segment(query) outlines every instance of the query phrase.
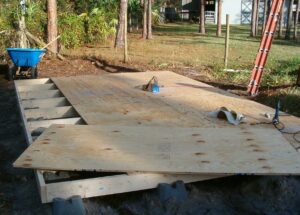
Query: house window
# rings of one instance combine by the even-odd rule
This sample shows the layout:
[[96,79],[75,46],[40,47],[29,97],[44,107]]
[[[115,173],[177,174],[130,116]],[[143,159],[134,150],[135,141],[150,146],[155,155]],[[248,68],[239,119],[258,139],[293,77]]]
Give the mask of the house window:
[[215,2],[211,0],[212,1],[206,1],[206,5],[214,5],[215,3]]

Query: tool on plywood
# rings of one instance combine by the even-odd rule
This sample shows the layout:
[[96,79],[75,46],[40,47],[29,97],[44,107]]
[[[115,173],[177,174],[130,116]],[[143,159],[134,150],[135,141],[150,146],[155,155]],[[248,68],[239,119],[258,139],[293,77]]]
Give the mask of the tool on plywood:
[[278,125],[280,123],[279,118],[280,105],[280,101],[278,101],[276,105],[275,113],[272,121],[274,125]]
[[257,95],[264,67],[267,61],[268,55],[269,54],[276,29],[280,16],[281,11],[283,4],[283,0],[274,0],[271,7],[270,14],[268,18],[265,30],[263,34],[263,35],[258,53],[255,61],[255,65],[252,71],[251,79],[248,88],[247,92],[252,96],[256,96]]
[[158,93],[160,92],[160,88],[158,82],[158,80],[156,76],[153,76],[148,83],[149,84],[143,85],[143,89],[144,91],[148,91],[154,93]]
[[231,110],[225,107],[221,107],[221,108],[213,112],[211,112],[210,111],[209,116],[221,119],[226,119],[229,123],[234,125],[238,125],[244,121],[245,120],[245,116],[244,115]]

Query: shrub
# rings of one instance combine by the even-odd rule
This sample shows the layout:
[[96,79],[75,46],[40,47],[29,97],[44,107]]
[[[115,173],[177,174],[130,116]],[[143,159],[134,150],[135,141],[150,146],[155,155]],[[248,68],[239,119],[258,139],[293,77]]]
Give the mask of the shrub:
[[42,1],[37,1],[35,2],[31,2],[31,3],[27,5],[26,16],[26,28],[33,34],[41,38],[45,38],[45,34],[47,26],[47,13],[45,12],[46,8],[44,8],[45,6]]
[[59,30],[61,37],[61,41],[63,45],[67,48],[74,48],[83,45],[85,41],[85,21],[84,17],[76,15],[77,14],[65,13],[67,14],[62,14],[59,18]]
[[115,33],[115,29],[116,19],[112,19],[111,21],[108,20],[103,11],[97,8],[95,8],[88,17],[86,15],[87,27],[87,34],[88,42],[94,43],[97,42],[102,42],[106,40],[109,36]]

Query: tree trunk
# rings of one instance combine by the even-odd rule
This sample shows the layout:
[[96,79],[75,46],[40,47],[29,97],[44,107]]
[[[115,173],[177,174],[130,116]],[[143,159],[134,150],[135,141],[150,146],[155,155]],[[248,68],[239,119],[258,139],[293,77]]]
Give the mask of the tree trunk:
[[147,39],[152,39],[152,0],[148,0],[148,7],[147,22]]
[[147,37],[147,15],[148,7],[147,0],[144,0],[143,3],[143,31],[142,35],[143,39],[146,39]]
[[128,1],[126,0],[120,0],[119,13],[118,23],[115,42],[114,48],[119,48],[124,47],[125,43],[124,37],[125,27],[125,21],[126,17],[125,16],[127,13]]
[[17,31],[18,37],[18,42],[19,42],[18,46],[21,48],[27,48],[29,47],[29,43],[26,36],[25,32],[26,28],[25,17],[23,14],[21,17],[21,20],[19,20],[18,33]]
[[199,27],[199,33],[204,34],[206,33],[205,28],[205,6],[206,0],[200,0],[200,12]]
[[297,6],[295,19],[294,26],[294,39],[297,39],[298,35],[298,22],[299,18],[300,4],[300,0],[297,0]]
[[266,25],[266,24],[268,17],[268,0],[264,0],[264,9],[263,20],[262,33],[262,35],[265,29]]
[[283,6],[281,10],[281,13],[279,23],[278,38],[282,38],[283,34],[283,28],[284,22],[285,12],[284,14],[285,9],[284,11],[285,0],[283,2]]
[[256,30],[257,23],[256,25],[258,12],[257,10],[258,8],[258,2],[257,0],[253,0],[252,5],[252,9],[251,24],[251,31],[250,36],[254,37],[257,36],[257,28]]
[[[49,46],[48,49],[52,51],[50,52],[57,53],[58,53],[58,41],[56,39],[58,34],[57,21],[57,4],[56,0],[48,0],[47,3],[48,21],[47,28],[48,34],[48,38],[47,36],[48,43],[52,42]],[[51,41],[55,40],[54,42]]]
[[127,23],[128,19],[128,14],[126,10],[125,14],[124,29],[124,63],[127,63],[128,61],[128,41],[127,37],[128,21]]
[[300,87],[300,68],[299,66],[298,72],[297,81],[296,80],[296,85]]
[[290,0],[288,14],[287,28],[286,31],[285,39],[291,39],[292,24],[293,22],[292,23],[293,13],[293,0]]
[[256,37],[258,35],[259,23],[259,8],[260,0],[257,0],[256,16],[256,20],[255,33]]
[[217,17],[217,37],[221,37],[222,33],[222,1],[224,0],[218,0],[218,9],[217,14],[218,12]]

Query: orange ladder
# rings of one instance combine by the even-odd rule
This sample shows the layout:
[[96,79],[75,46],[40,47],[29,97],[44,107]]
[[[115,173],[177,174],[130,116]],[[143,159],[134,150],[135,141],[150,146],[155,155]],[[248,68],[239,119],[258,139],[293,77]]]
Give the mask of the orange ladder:
[[255,65],[252,71],[250,84],[249,82],[247,93],[248,92],[251,96],[256,96],[258,93],[259,86],[261,81],[262,75],[268,56],[276,30],[277,25],[279,20],[280,20],[280,15],[282,8],[284,0],[273,0],[266,26],[263,35],[258,53],[256,58]]

